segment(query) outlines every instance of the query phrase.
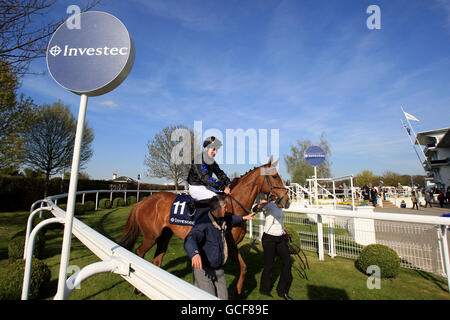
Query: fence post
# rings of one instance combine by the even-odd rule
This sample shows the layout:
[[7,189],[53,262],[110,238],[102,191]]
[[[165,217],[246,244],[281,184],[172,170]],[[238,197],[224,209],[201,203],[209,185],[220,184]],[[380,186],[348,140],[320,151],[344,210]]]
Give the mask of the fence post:
[[317,215],[317,219],[318,237],[318,248],[319,260],[324,260],[324,254],[323,235],[323,234],[322,215]]
[[99,194],[97,191],[96,193],[95,208],[96,211],[98,208],[98,198]]
[[333,258],[336,257],[335,244],[334,224],[335,217],[330,217],[329,232],[329,256]]
[[448,226],[446,225],[441,225],[441,236],[440,240],[442,245],[443,250],[444,260],[445,272],[447,277],[448,289],[450,293],[450,264],[449,249],[448,245],[447,234]]

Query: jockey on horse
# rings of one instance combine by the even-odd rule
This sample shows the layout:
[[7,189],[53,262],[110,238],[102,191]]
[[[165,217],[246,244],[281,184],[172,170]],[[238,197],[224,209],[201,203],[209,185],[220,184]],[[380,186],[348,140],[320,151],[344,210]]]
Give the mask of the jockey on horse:
[[[186,204],[190,215],[194,214],[196,208],[205,208],[209,207],[209,200],[220,192],[227,194],[231,193],[229,188],[230,180],[224,172],[220,168],[214,159],[218,149],[222,146],[221,141],[213,136],[206,138],[203,144],[202,161],[201,163],[192,162],[187,181],[189,185],[189,193],[194,200]],[[212,177],[213,173],[217,178],[217,180]]]

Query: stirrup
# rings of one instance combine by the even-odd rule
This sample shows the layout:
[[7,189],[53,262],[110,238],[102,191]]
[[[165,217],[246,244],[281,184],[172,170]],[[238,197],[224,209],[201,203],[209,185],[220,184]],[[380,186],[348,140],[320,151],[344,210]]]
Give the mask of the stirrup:
[[188,214],[190,217],[194,216],[196,210],[195,201],[191,201],[193,202],[188,202],[187,204]]

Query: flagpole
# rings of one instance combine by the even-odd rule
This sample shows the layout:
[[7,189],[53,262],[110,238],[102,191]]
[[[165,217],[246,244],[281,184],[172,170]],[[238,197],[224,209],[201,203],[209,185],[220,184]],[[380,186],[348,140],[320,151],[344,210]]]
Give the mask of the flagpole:
[[[405,114],[405,112],[402,106],[401,108],[403,113],[414,135],[414,146],[417,141],[417,136],[413,128],[413,127],[410,122],[408,117]],[[418,146],[421,152],[424,157],[424,161],[428,164],[429,164],[426,156],[424,152],[419,143],[417,143]],[[423,162],[421,162],[422,164],[423,167]],[[414,148],[415,150],[415,147]]]
[[417,137],[413,128],[410,122],[408,117],[406,117],[405,112],[402,107],[401,108],[406,119],[408,123],[410,128],[412,129],[414,136],[415,139],[414,142],[415,143],[417,139]]
[[417,156],[421,166],[423,169],[423,163],[419,155],[411,138],[411,137],[410,133],[408,133],[407,129],[402,119],[400,119],[403,126],[407,132],[409,139],[414,150]]

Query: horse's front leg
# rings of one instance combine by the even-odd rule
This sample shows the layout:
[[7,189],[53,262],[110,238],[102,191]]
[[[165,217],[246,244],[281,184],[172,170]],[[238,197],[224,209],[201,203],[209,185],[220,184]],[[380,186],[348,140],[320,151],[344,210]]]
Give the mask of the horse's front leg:
[[237,260],[239,264],[240,270],[240,276],[235,289],[235,296],[238,297],[242,294],[242,292],[243,286],[247,271],[247,267],[239,251],[238,250],[237,256]]
[[229,239],[232,241],[228,241],[229,245],[229,255],[232,260],[238,264],[240,272],[239,278],[235,289],[234,292],[232,299],[238,299],[242,293],[243,286],[245,278],[247,271],[247,267],[233,239]]

